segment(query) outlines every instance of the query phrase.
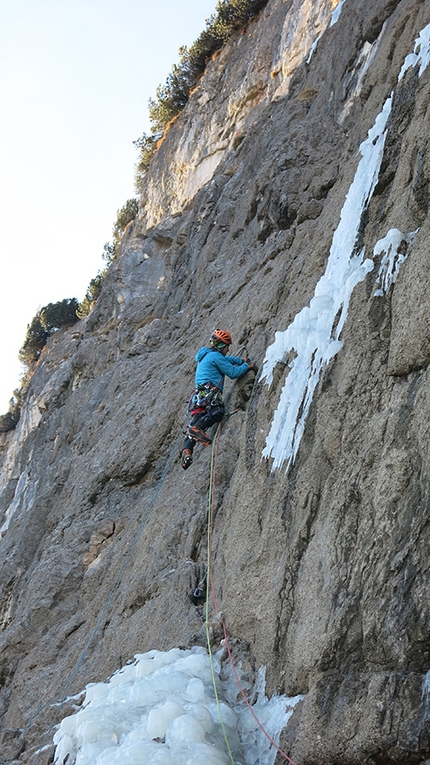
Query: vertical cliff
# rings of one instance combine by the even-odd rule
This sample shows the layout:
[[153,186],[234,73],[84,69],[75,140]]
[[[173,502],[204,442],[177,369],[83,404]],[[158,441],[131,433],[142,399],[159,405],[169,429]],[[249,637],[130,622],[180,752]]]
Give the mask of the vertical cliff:
[[[281,737],[282,748],[300,765],[422,765],[430,759],[428,679],[430,670],[429,593],[430,350],[429,307],[429,177],[430,6],[416,0],[269,1],[265,9],[210,62],[198,88],[160,145],[147,174],[137,219],[128,228],[98,300],[87,318],[51,337],[29,385],[17,430],[1,436],[0,712],[2,717],[0,762],[31,763],[42,743],[39,765],[51,758],[53,724],[71,709],[53,704],[80,691],[87,682],[105,679],[139,651],[204,644],[204,612],[189,596],[205,572],[209,450],[200,449],[186,474],[179,465],[179,446],[194,375],[194,355],[216,325],[233,334],[233,354],[245,347],[262,368],[245,410],[233,414],[222,424],[217,462],[213,548],[213,578],[229,633],[247,653],[250,670],[266,664],[269,691],[303,696]],[[226,396],[231,413],[239,391],[231,385]],[[214,641],[223,637],[212,613]]]

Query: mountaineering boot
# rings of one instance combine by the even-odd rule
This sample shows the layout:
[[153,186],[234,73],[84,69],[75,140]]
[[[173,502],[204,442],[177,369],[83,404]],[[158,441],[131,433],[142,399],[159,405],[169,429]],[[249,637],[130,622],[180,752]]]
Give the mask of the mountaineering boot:
[[192,454],[191,450],[185,448],[185,449],[182,450],[181,457],[181,465],[184,470],[186,470],[192,463]]
[[211,440],[206,434],[206,433],[195,426],[189,425],[187,429],[187,435],[191,438],[201,443],[206,446],[213,444]]

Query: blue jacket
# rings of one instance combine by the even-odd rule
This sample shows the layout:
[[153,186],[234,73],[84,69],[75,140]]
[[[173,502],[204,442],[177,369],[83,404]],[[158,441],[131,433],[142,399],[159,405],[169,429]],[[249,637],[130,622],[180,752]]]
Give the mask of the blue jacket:
[[240,378],[248,371],[249,367],[248,363],[244,362],[242,358],[231,356],[225,356],[219,351],[215,349],[206,347],[202,347],[197,353],[195,359],[197,363],[197,367],[195,379],[196,387],[210,382],[222,391],[224,385],[225,375],[232,379]]

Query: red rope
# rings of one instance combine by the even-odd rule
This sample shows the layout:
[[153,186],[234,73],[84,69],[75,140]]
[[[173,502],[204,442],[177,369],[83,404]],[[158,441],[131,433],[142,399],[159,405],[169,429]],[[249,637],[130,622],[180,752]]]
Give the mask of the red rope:
[[[256,715],[249,701],[241,684],[234,662],[228,637],[226,625],[224,619],[221,619],[224,635],[225,643],[232,669],[241,694],[245,703],[259,727],[270,743],[291,765],[297,764],[278,746],[265,729]],[[214,493],[216,470],[216,465],[218,453],[219,434],[221,426],[220,423],[216,435],[216,443],[213,468],[213,477],[211,491],[211,497],[209,517],[209,527],[210,531],[209,546],[209,552],[211,558],[212,556],[213,518],[214,502]],[[212,573],[212,566],[209,566],[209,577],[212,597],[216,613],[220,612],[216,596]]]

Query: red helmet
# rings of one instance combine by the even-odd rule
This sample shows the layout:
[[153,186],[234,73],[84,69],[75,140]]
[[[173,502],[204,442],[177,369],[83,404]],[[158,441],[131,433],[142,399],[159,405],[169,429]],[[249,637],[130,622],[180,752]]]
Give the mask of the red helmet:
[[226,331],[221,329],[217,329],[213,331],[210,337],[210,341],[215,345],[220,343],[224,345],[228,345],[228,346],[232,344],[231,335]]

